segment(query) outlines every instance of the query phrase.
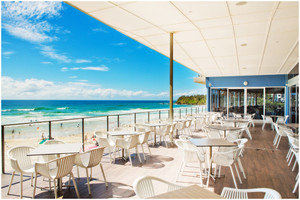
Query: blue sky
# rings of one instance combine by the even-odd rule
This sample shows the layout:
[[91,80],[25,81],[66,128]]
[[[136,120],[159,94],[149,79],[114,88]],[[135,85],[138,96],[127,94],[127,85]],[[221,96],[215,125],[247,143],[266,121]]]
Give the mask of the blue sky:
[[[154,99],[161,100],[168,99],[169,85],[169,59],[164,56],[105,25],[74,8],[62,2],[2,2],[2,95],[2,99],[118,99],[122,100],[129,99]],[[206,92],[204,86],[193,82],[193,77],[198,76],[195,72],[175,62],[174,67],[174,99],[181,95],[202,94]]]

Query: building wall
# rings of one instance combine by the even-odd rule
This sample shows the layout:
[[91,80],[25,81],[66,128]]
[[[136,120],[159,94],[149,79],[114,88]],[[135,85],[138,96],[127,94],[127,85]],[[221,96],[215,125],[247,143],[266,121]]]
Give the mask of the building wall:
[[[207,77],[206,79],[207,95],[207,108],[209,112],[210,110],[210,88],[213,87],[227,88],[227,87],[268,87],[285,86],[286,90],[285,95],[285,115],[289,115],[289,99],[288,88],[286,85],[288,82],[288,76],[286,75],[258,75],[256,76],[238,76],[216,77]],[[246,86],[243,84],[246,80],[249,84]]]

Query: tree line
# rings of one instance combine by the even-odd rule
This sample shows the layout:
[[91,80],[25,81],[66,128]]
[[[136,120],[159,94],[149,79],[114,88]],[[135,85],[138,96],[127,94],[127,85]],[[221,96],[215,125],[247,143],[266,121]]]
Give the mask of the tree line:
[[176,102],[176,104],[180,104],[195,105],[205,105],[206,103],[206,95],[194,95],[188,96],[182,95],[184,96],[180,96]]

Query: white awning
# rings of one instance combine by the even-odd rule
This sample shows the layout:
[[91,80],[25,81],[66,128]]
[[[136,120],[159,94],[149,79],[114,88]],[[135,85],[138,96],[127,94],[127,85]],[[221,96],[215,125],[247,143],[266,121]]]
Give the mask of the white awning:
[[181,2],[177,1],[171,2],[104,2],[72,1],[67,3],[135,40],[162,54],[169,56],[169,33],[174,31],[174,60],[202,75],[207,77],[212,76],[266,75],[271,74],[286,74],[295,66],[298,61],[298,2],[276,2],[272,1],[262,2],[200,2]]

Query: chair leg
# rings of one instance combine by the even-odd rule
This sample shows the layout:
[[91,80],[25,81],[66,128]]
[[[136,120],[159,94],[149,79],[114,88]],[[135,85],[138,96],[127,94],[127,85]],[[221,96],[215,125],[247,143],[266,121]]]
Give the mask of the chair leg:
[[145,161],[146,161],[146,157],[144,151],[143,144],[141,144],[143,155]]
[[176,181],[177,183],[178,178],[181,173],[182,168],[183,166],[183,162],[181,162],[181,167],[180,165],[179,171],[177,175],[175,183]]
[[142,163],[140,155],[138,151],[138,150],[137,146],[136,149],[135,147],[138,158],[141,164],[141,161]]
[[229,166],[231,171],[234,183],[234,184],[236,188],[237,189],[238,189],[235,178],[234,173],[232,167],[233,166]]
[[8,195],[10,191],[13,180],[15,173],[15,171],[13,171],[11,178],[10,183],[7,194]]
[[279,136],[279,137],[276,148],[278,148],[281,138],[281,136]]
[[148,144],[147,142],[146,144],[148,148],[149,154],[152,155]]
[[92,168],[90,168],[90,180],[92,180]]
[[219,166],[218,178],[220,178],[221,170],[221,166]]
[[20,177],[20,181],[21,189],[20,198],[24,197],[23,196],[23,175],[21,172]]
[[[32,198],[35,198],[36,187],[37,183],[37,173],[35,173],[35,178],[34,185],[33,194]],[[50,183],[50,178],[49,181]]]
[[49,179],[49,189],[51,192],[52,187],[51,189],[51,179]]
[[79,166],[77,164],[77,171],[78,179],[80,179],[79,170]]
[[57,199],[57,192],[56,183],[56,179],[54,179],[54,191],[55,199]]
[[264,122],[262,126],[262,130],[264,130],[265,122]]
[[242,182],[239,172],[237,168],[236,163],[234,163],[235,168],[238,176],[238,178],[240,182],[241,185],[242,183]]
[[292,169],[292,171],[294,171],[296,166],[297,160],[298,159],[296,159]]
[[77,187],[74,177],[72,172],[70,172],[70,174],[72,178],[75,189],[77,197],[77,198],[81,198],[80,197]]
[[111,165],[112,161],[111,150],[111,148],[112,147],[108,146],[109,151],[110,163]]
[[107,181],[105,175],[101,162],[100,164],[100,168],[105,182],[106,187],[108,187]]
[[240,158],[237,159],[238,163],[239,166],[241,171],[242,171],[244,178],[245,180],[246,178],[246,176],[241,162]]
[[87,178],[88,190],[90,196],[91,194],[90,184],[89,181],[88,168],[86,168],[86,176]]
[[31,175],[31,187],[33,187],[33,172]]
[[289,167],[293,159],[294,155],[294,152],[291,156],[290,160],[289,161],[288,165]]
[[293,191],[293,193],[295,193],[297,188],[299,184],[299,179],[298,179],[295,184]]
[[132,167],[133,167],[131,158],[130,151],[129,149],[126,149],[127,154],[128,154],[131,166]]
[[202,171],[201,162],[200,164],[200,186],[203,187],[203,182]]

